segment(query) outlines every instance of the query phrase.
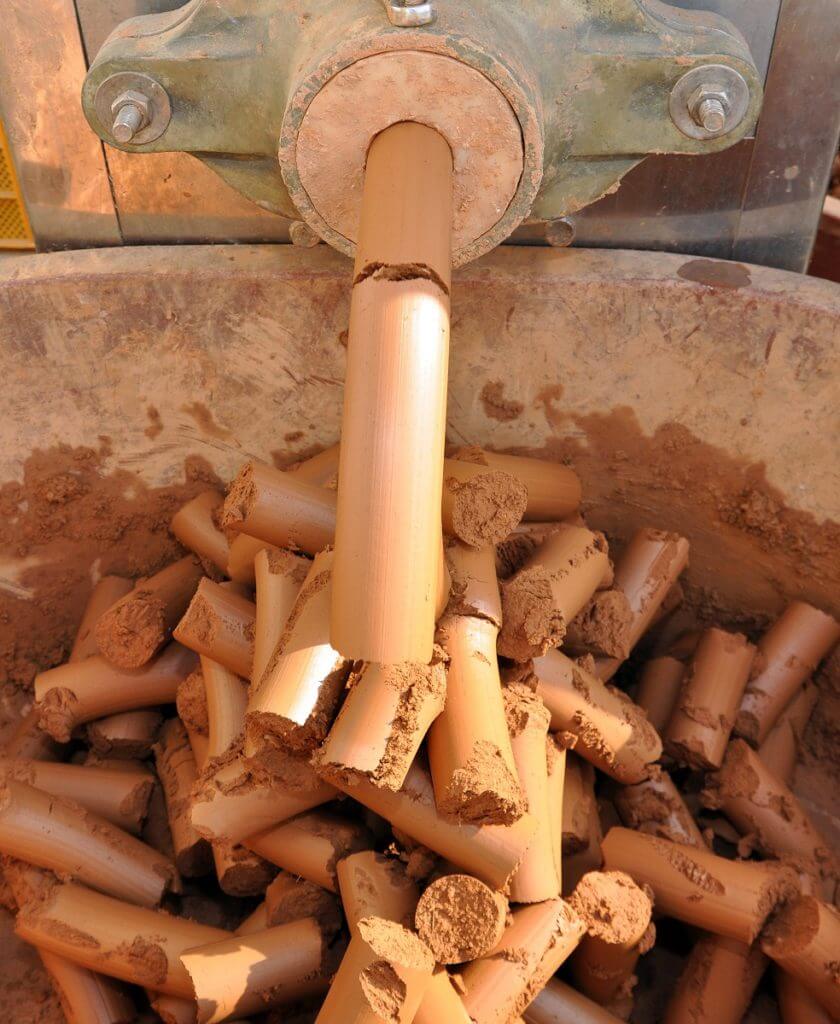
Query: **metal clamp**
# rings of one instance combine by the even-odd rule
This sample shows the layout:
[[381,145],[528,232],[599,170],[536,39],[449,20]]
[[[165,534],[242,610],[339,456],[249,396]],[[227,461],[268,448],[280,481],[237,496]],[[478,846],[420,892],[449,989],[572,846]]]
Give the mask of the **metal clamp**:
[[432,0],[382,0],[386,13],[391,24],[400,27],[420,27],[432,24],[436,18]]

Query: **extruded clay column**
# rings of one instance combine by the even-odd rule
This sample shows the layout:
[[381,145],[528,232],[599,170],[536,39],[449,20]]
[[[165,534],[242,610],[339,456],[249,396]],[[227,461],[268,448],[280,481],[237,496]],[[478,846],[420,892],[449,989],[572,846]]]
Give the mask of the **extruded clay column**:
[[767,964],[767,958],[758,944],[750,946],[736,940],[720,936],[705,935],[695,944],[670,999],[663,1019],[665,1024],[740,1024],[749,1007]]
[[513,913],[511,925],[505,930],[499,943],[489,954],[468,964],[463,972],[464,1002],[471,1019],[477,1024],[507,1024],[526,1007],[577,946],[585,931],[585,926],[572,907],[560,898],[520,908]]
[[840,1018],[840,985],[837,978],[837,958],[840,947],[840,912],[834,907],[809,896],[802,896],[787,903],[770,923],[761,936],[761,949],[785,971],[798,980],[835,1020]]
[[686,923],[751,944],[759,934],[766,920],[776,906],[798,889],[797,877],[792,869],[777,862],[731,861],[705,850],[618,827],[609,830],[602,845],[606,870],[624,871],[640,885],[647,884],[653,892],[657,910]]
[[526,1024],[601,1024],[619,1024],[620,1019],[567,984],[553,977],[525,1010],[523,1016]]
[[700,829],[668,773],[658,765],[650,765],[649,778],[635,785],[615,786],[609,794],[623,824],[630,828],[683,844],[705,848],[706,844]]
[[444,138],[428,126],[402,122],[387,129],[374,140],[368,154],[351,308],[340,460],[331,627],[331,644],[348,658],[387,663],[431,662],[440,566],[441,512],[448,364],[453,158]]
[[804,602],[793,602],[756,644],[763,669],[748,684],[742,698],[734,732],[755,746],[762,744],[782,711],[820,662],[840,639],[840,624],[831,616]]
[[733,634],[717,628],[710,628],[704,633],[696,650],[671,716],[662,734],[666,752],[679,763],[698,769],[715,769],[721,765],[740,701],[748,680],[755,653],[755,649],[742,634]]

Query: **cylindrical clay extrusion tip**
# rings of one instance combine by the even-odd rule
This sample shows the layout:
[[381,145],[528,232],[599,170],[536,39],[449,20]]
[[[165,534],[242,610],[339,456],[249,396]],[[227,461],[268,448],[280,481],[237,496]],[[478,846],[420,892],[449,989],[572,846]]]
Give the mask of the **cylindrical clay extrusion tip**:
[[650,896],[629,877],[621,872],[590,872],[581,879],[569,901],[586,925],[587,932],[571,960],[572,975],[581,991],[601,1005],[629,1002],[636,979],[634,973],[638,957],[652,947],[655,935],[651,923],[653,904]]
[[376,137],[368,150],[351,303],[340,460],[330,641],[347,658],[385,664],[430,662],[432,655],[441,551],[441,521],[449,336],[449,286],[451,278],[452,154],[445,138],[424,124],[403,122],[387,128]]
[[523,483],[509,473],[447,459],[444,469],[442,512],[443,531],[476,548],[500,542],[512,532],[524,514],[527,502],[527,492]]
[[186,647],[217,662],[243,678],[250,678],[253,663],[256,610],[254,603],[235,591],[233,584],[217,584],[210,580],[203,580],[174,631],[175,638]]
[[701,832],[669,774],[657,764],[649,767],[649,778],[638,784],[626,786],[615,786],[610,795],[623,824],[629,828],[637,830],[676,842],[703,848],[706,844]]
[[508,906],[506,898],[477,879],[467,875],[455,874],[444,876],[433,882],[425,891],[419,901],[415,915],[415,925],[420,936],[430,948],[438,963],[445,964],[463,963],[484,955],[500,941],[507,920]]

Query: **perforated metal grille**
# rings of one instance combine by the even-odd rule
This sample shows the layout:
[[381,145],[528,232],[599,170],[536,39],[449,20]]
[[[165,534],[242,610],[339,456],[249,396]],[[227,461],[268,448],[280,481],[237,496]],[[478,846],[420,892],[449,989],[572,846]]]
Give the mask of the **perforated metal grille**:
[[31,231],[17,183],[6,135],[0,122],[0,248],[34,248]]

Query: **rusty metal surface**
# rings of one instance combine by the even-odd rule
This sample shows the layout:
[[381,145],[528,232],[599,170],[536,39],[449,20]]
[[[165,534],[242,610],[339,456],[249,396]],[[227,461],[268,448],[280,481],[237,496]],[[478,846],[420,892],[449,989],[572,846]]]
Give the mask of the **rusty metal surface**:
[[[450,441],[535,451],[572,460],[583,477],[591,521],[620,539],[641,522],[687,532],[694,545],[689,579],[700,600],[727,610],[776,610],[794,593],[840,611],[837,584],[839,480],[836,459],[840,291],[830,284],[752,267],[657,254],[505,249],[491,254],[455,275],[449,431]],[[225,478],[248,456],[289,458],[333,442],[339,434],[350,263],[323,247],[302,252],[289,247],[180,247],[22,257],[0,267],[0,359],[8,437],[0,454],[0,480],[14,479],[32,448],[87,443],[102,433],[111,439],[114,465],[134,469],[152,484],[177,479],[187,453],[202,453]]]
[[34,234],[40,247],[120,244],[121,238],[101,143],[89,130],[80,107],[79,96],[86,68],[74,7],[68,0],[4,0],[0,17],[0,113],[4,118]]

